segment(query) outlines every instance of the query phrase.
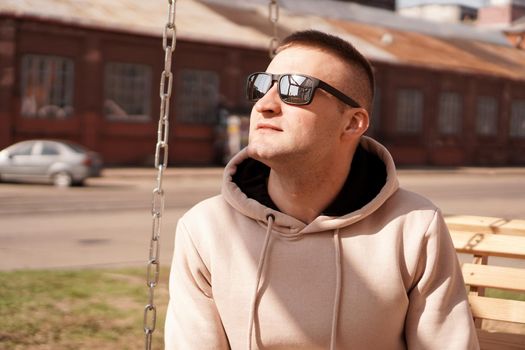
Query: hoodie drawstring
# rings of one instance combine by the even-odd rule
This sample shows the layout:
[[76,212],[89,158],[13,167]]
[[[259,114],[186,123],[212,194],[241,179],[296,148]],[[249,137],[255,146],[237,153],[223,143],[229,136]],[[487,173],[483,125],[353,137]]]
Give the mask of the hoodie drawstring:
[[267,255],[267,249],[271,235],[272,230],[275,219],[274,214],[268,214],[267,217],[267,230],[265,240],[261,252],[259,260],[256,280],[256,284],[251,303],[249,320],[248,343],[248,349],[251,350],[252,348],[252,333],[254,326],[254,318],[259,288],[262,273]]
[[[250,310],[248,330],[248,350],[252,350],[252,339],[253,333],[255,312],[259,288],[262,275],[267,256],[267,251],[275,218],[271,213],[267,217],[267,229],[265,238],[259,260],[256,279],[256,284],[250,306]],[[332,321],[330,345],[330,350],[335,350],[340,304],[340,298],[342,285],[341,280],[341,262],[339,229],[334,230],[333,238],[335,253],[336,282],[332,317]]]
[[333,311],[332,318],[332,324],[330,346],[330,350],[336,350],[336,341],[338,321],[340,305],[341,283],[341,265],[340,242],[339,229],[335,229],[333,237],[334,241],[335,255],[336,277],[336,286],[335,291]]

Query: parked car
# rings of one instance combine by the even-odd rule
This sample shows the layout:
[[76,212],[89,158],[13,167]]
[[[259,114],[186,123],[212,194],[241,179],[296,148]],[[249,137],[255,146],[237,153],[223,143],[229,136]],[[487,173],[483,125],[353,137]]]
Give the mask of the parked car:
[[82,146],[68,141],[46,140],[27,140],[12,145],[0,151],[0,180],[42,182],[49,182],[59,187],[66,187],[74,185],[82,185],[86,178],[100,176],[102,167],[102,161],[100,155]]

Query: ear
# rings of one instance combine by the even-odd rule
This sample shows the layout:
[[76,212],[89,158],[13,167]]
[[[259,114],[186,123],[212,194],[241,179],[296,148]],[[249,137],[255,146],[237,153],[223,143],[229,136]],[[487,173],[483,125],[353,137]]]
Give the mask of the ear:
[[352,138],[359,137],[365,133],[368,128],[369,124],[369,115],[366,109],[362,108],[348,108],[345,112],[343,116],[346,121],[344,126],[343,137],[348,137]]

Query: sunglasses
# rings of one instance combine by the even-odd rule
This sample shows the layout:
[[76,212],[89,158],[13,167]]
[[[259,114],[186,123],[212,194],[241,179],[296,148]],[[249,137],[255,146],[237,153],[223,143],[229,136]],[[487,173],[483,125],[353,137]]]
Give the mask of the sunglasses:
[[308,105],[312,100],[317,87],[331,94],[346,104],[357,109],[361,107],[356,101],[330,85],[316,78],[301,74],[282,74],[280,75],[263,72],[257,72],[250,75],[247,79],[246,89],[247,97],[249,101],[255,102],[262,98],[271,88],[274,82],[278,82],[278,90],[280,99],[286,104],[295,105]]

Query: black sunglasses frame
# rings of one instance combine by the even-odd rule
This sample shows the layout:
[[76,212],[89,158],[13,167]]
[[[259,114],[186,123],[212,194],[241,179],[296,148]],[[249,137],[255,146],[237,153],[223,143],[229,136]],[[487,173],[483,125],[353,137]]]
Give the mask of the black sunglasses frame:
[[[249,101],[254,102],[258,101],[261,98],[250,98],[250,91],[254,84],[253,83],[258,75],[264,75],[272,78],[268,90],[263,93],[266,94],[273,86],[274,82],[278,82],[278,90],[280,99],[285,103],[291,105],[306,105],[310,104],[314,97],[316,88],[320,88],[334,96],[346,104],[354,108],[361,108],[360,104],[353,99],[334,87],[323,81],[314,77],[303,74],[296,74],[292,73],[282,74],[273,74],[265,72],[256,72],[248,75],[246,86],[246,94]],[[280,93],[280,87],[281,79],[286,76],[297,76],[307,78],[312,81],[312,92],[308,100],[298,103],[285,100],[287,96]]]

